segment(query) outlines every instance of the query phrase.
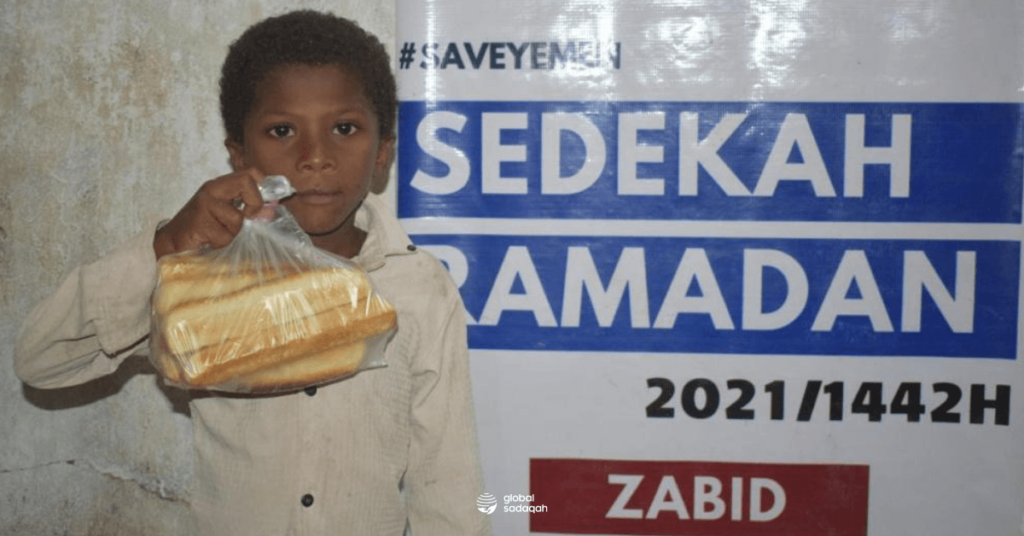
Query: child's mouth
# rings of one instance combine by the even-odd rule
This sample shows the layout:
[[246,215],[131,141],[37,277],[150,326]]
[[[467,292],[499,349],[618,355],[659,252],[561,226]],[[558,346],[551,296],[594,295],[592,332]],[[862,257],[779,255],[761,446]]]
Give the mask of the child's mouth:
[[296,194],[297,198],[302,200],[303,203],[317,205],[330,204],[336,202],[341,193],[339,192],[324,191],[316,189],[312,189],[310,190],[301,191]]

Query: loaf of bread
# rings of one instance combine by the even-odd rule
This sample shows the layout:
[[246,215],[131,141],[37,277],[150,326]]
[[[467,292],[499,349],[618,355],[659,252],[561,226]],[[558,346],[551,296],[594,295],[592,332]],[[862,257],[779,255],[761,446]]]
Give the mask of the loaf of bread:
[[151,361],[170,384],[187,388],[256,393],[290,390],[330,381],[355,373],[363,363],[369,347],[396,328],[397,314],[393,307],[375,292],[364,272],[356,268],[307,268],[295,266],[267,266],[256,263],[236,264],[209,262],[202,254],[166,256],[160,260],[158,287],[153,296],[153,329],[151,335]]

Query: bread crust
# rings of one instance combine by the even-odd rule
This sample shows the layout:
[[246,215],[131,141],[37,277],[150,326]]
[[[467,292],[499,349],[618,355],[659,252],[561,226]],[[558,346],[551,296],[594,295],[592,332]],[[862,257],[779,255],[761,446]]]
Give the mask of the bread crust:
[[[244,378],[257,373],[265,384],[272,379],[283,385],[294,383],[297,379],[280,375],[286,371],[301,372],[301,376],[309,383],[318,383],[331,380],[330,376],[317,374],[311,369],[323,369],[317,362],[321,355],[343,347],[349,346],[394,328],[397,320],[393,310],[386,313],[355,320],[347,319],[343,330],[328,329],[307,338],[298,339],[282,345],[271,345],[252,351],[245,351],[254,347],[246,341],[236,339],[226,344],[207,348],[196,353],[189,361],[201,365],[201,370],[187,379],[192,387],[208,388],[234,380],[244,383]],[[354,372],[363,358],[360,354],[358,361],[338,365],[341,372]],[[303,370],[302,362],[311,361],[310,370]],[[271,372],[279,367],[281,372],[276,375]]]
[[294,390],[347,376],[355,372],[358,368],[367,349],[366,341],[357,341],[350,344],[337,346],[309,356],[302,360],[295,360],[285,363],[278,363],[269,368],[258,370],[241,377],[236,378],[228,383],[244,386],[247,392],[256,393],[275,391]]
[[[368,340],[395,330],[398,315],[392,306],[375,293],[363,271],[341,268],[305,270],[294,268],[264,270],[252,265],[227,269],[205,261],[202,257],[184,255],[160,260],[160,283],[153,299],[154,323],[152,362],[170,383],[184,387],[254,393],[286,390],[329,381],[357,372],[364,359]],[[208,292],[217,292],[211,299]]]
[[324,329],[343,329],[346,318],[359,318],[364,312],[372,314],[375,304],[368,281],[349,276],[347,269],[336,273],[320,271],[316,272],[305,272],[247,287],[214,299],[201,300],[192,298],[193,294],[189,292],[173,306],[162,302],[164,323],[168,334],[168,347],[174,354],[183,354],[227,343],[232,334],[245,333],[252,336],[255,342],[270,337],[284,342],[309,336]]

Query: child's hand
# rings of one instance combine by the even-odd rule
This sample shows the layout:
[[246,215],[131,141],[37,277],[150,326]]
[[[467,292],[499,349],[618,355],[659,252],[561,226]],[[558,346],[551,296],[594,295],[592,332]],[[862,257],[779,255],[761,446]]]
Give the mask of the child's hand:
[[[256,169],[249,168],[205,182],[169,223],[156,232],[153,244],[157,259],[169,254],[195,249],[205,245],[218,248],[228,245],[241,229],[244,218],[257,215],[263,207],[263,202],[257,185],[264,175]],[[237,206],[238,200],[245,204],[240,210]]]

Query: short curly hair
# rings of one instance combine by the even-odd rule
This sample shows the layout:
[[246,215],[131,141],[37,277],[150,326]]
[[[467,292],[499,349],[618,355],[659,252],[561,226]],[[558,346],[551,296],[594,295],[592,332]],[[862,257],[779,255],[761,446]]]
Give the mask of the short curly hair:
[[220,109],[228,139],[237,143],[244,142],[244,123],[254,104],[257,86],[276,68],[291,65],[319,66],[337,65],[361,77],[364,93],[377,117],[381,139],[394,136],[397,108],[396,84],[391,70],[390,59],[382,43],[373,35],[351,20],[329,14],[308,10],[301,10],[265,19],[248,28],[230,47],[222,69],[220,84]]

